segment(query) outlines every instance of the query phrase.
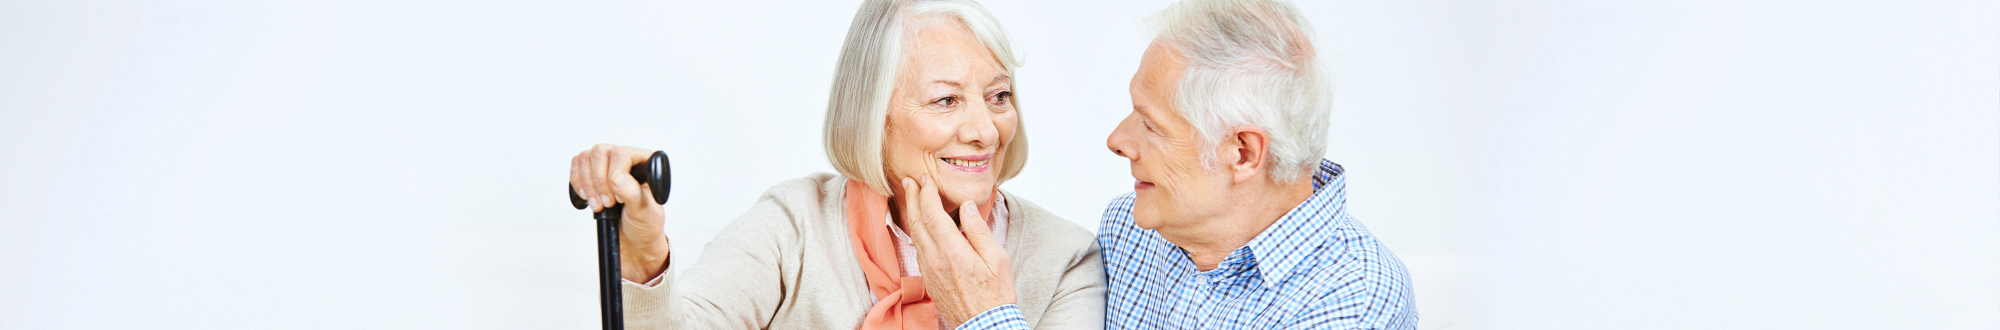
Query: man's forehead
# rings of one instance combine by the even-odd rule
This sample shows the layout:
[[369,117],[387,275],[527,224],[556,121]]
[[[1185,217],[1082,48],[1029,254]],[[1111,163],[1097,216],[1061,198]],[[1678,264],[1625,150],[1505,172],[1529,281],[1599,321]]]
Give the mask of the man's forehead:
[[1154,42],[1146,51],[1142,58],[1142,62],[1133,82],[1133,91],[1136,101],[1148,103],[1134,105],[1149,111],[1164,111],[1166,106],[1171,106],[1171,98],[1175,91],[1184,67],[1170,47],[1165,47],[1159,42]]

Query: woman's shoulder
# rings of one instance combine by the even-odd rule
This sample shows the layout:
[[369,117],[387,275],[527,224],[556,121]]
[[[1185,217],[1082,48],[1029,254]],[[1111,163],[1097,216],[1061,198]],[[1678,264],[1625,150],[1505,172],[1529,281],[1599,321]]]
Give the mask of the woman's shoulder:
[[747,221],[765,226],[806,227],[820,227],[819,223],[824,222],[837,215],[840,210],[840,200],[844,195],[845,178],[836,174],[817,172],[802,177],[785,180],[768,188],[746,214],[739,218],[739,222]]
[[819,203],[831,197],[839,197],[843,191],[846,178],[836,174],[821,172],[815,172],[802,177],[787,180],[779,183],[767,189],[763,195],[768,198],[774,197],[785,200],[802,202]]
[[1085,228],[1050,212],[1017,194],[1004,191],[1009,215],[1008,236],[1010,240],[1018,240],[1022,248],[1049,249],[1061,251],[1087,251],[1095,241],[1095,236]]

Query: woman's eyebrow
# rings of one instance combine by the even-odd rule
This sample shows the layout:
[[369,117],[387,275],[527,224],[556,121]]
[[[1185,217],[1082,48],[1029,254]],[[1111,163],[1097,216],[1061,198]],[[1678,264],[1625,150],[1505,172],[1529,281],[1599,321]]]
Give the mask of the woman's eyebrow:
[[954,87],[962,87],[962,84],[958,83],[958,82],[940,79],[934,80],[930,83],[937,84],[943,84],[948,85]]

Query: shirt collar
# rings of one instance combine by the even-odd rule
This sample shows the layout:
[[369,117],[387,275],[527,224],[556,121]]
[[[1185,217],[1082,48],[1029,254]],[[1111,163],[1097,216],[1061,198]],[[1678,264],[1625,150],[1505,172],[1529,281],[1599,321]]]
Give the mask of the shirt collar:
[[1245,245],[1266,286],[1272,286],[1287,276],[1310,256],[1314,255],[1323,241],[1329,237],[1335,223],[1344,218],[1344,170],[1339,164],[1322,159],[1313,178],[1314,193]]

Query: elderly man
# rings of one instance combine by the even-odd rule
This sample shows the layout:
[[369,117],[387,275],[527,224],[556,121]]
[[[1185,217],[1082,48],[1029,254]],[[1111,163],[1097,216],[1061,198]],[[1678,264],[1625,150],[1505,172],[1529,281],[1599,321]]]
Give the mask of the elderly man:
[[1414,329],[1417,317],[1408,277],[1400,260],[1346,212],[1342,166],[1321,159],[1326,143],[1330,93],[1318,68],[1307,24],[1290,4],[1271,0],[1186,0],[1171,6],[1152,20],[1159,34],[1146,51],[1130,86],[1134,110],[1106,140],[1111,152],[1129,159],[1136,192],[1116,198],[1106,210],[1098,236],[1107,273],[1107,326],[1116,329]]

